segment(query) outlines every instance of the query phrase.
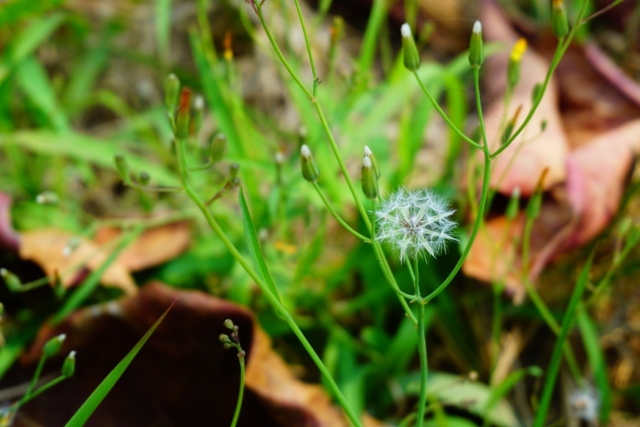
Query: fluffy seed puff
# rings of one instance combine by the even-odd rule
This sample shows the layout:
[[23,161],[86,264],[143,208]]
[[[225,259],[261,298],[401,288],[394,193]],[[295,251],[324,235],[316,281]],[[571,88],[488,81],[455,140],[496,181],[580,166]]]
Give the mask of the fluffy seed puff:
[[382,243],[387,243],[397,250],[401,262],[411,261],[420,256],[424,256],[425,252],[434,257],[445,251],[447,242],[456,240],[451,234],[457,223],[448,218],[455,212],[443,199],[427,189],[411,190],[402,188],[387,197],[376,210],[375,214],[377,226],[376,240]]

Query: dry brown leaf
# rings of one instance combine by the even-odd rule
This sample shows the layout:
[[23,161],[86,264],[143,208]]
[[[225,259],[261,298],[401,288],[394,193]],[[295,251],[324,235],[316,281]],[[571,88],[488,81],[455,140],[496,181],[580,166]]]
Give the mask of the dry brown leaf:
[[[148,425],[220,426],[230,425],[238,393],[239,368],[235,349],[224,350],[218,339],[219,334],[230,332],[223,325],[224,319],[231,319],[239,328],[240,340],[248,358],[245,396],[238,426],[285,427],[339,427],[349,425],[339,408],[334,406],[320,386],[301,383],[270,346],[269,339],[255,323],[252,315],[246,309],[198,291],[178,291],[157,282],[142,288],[138,294],[102,306],[79,310],[57,327],[43,327],[39,333],[35,344],[22,360],[24,366],[15,367],[3,380],[4,385],[28,381],[45,341],[63,332],[67,335],[61,354],[77,350],[77,365],[74,377],[58,385],[55,391],[45,394],[26,405],[17,416],[16,427],[27,426],[26,419],[48,425],[63,425],[106,375],[135,344],[171,303],[175,305],[86,425],[91,426],[117,425],[122,427]],[[51,369],[55,369],[63,362],[61,356],[52,360]],[[365,425],[371,427],[382,426],[378,421],[367,419]]]
[[[68,287],[77,284],[79,275],[85,266],[90,270],[94,270],[100,267],[109,256],[109,252],[87,239],[79,238],[68,232],[52,228],[44,228],[21,233],[21,244],[19,250],[19,254],[22,259],[34,261],[43,269],[49,278],[53,280],[56,273],[60,275],[63,286]],[[104,285],[116,287],[128,294],[134,294],[137,289],[128,269],[123,265],[116,261],[106,268],[101,280]],[[66,256],[65,250],[73,239],[77,239],[78,246]]]
[[[161,264],[174,258],[181,254],[189,247],[191,239],[189,224],[183,221],[148,229],[118,256],[117,261],[131,271],[137,271]],[[101,227],[93,238],[94,242],[101,246],[122,235],[122,230],[114,227]]]

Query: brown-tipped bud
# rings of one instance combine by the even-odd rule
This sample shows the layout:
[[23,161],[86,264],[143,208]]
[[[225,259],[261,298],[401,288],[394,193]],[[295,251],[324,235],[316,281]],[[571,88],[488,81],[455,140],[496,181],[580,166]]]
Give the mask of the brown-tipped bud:
[[371,160],[372,166],[375,173],[376,178],[379,179],[381,175],[381,173],[379,169],[377,160],[372,152],[367,145],[364,148],[364,156],[369,157]]
[[58,353],[58,352],[62,346],[62,344],[66,338],[66,334],[61,334],[51,339],[43,346],[43,355],[46,357],[51,357]]
[[180,82],[178,78],[175,74],[171,73],[165,78],[163,88],[164,86],[165,104],[170,112],[174,111],[176,107],[178,99],[178,95],[180,90]]
[[76,351],[71,351],[65,360],[64,359],[63,365],[61,371],[62,375],[67,378],[72,377],[75,371],[75,359]]
[[378,197],[378,180],[373,169],[373,164],[371,158],[367,156],[364,156],[361,170],[362,180],[362,190],[364,194],[368,199],[373,200]]
[[319,176],[319,171],[311,152],[310,148],[305,144],[303,144],[300,150],[301,158],[301,168],[304,179],[310,182],[316,182]]
[[189,135],[190,126],[191,118],[191,89],[184,87],[180,94],[180,98],[177,111],[176,122],[175,137],[178,139],[186,139]]
[[231,31],[227,30],[224,37],[223,42],[223,56],[226,61],[230,61],[232,60],[234,55],[233,52],[233,35]]
[[8,289],[13,292],[18,292],[22,291],[22,283],[20,279],[14,274],[4,268],[0,268],[0,276],[2,276],[6,284]]
[[234,329],[234,325],[232,320],[230,319],[226,319],[224,322],[224,326],[228,329]]
[[114,157],[116,167],[119,174],[123,181],[124,181],[126,185],[129,181],[129,167],[124,154],[122,153],[117,153]]
[[566,11],[565,6],[563,0],[552,0],[552,26],[553,32],[556,37],[561,38],[565,36],[569,33],[569,25]]
[[475,68],[479,68],[483,64],[484,58],[483,46],[482,31],[482,26],[480,21],[475,21],[473,26],[469,50],[469,62],[471,66]]
[[337,44],[342,38],[344,34],[344,21],[342,17],[336,16],[333,20],[332,24],[330,28],[330,40],[331,46],[336,46]]
[[515,219],[518,213],[519,209],[519,205],[521,193],[520,188],[516,187],[512,192],[507,208],[506,213],[506,217],[509,221]]
[[145,171],[141,171],[138,178],[138,184],[142,186],[147,186],[150,182],[151,178],[149,174]]
[[211,136],[210,142],[210,156],[211,162],[215,164],[223,159],[226,153],[227,149],[227,139],[224,133],[218,132]]
[[517,84],[519,80],[520,76],[520,66],[522,58],[526,50],[527,46],[527,42],[525,38],[520,38],[515,44],[511,52],[507,72],[507,76],[509,87],[514,88]]
[[409,71],[414,72],[418,70],[420,66],[421,61],[416,44],[414,38],[412,34],[411,28],[408,23],[404,23],[401,27],[402,44],[403,60],[404,65]]
[[519,115],[523,105],[519,105],[515,112],[513,116],[506,125],[501,138],[501,144],[503,145],[507,143],[512,135]]

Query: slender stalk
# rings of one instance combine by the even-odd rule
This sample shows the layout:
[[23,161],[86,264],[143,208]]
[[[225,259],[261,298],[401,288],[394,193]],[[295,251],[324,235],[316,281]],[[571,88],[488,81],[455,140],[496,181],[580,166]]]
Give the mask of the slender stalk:
[[32,391],[33,391],[40,376],[45,362],[47,357],[43,354],[38,363],[36,370],[28,387],[23,397],[20,402],[22,404],[29,400],[30,395]]
[[232,422],[230,427],[235,427],[237,424],[239,418],[240,412],[242,406],[244,390],[245,378],[245,358],[239,356],[240,372],[240,381],[239,392],[235,410]]
[[182,183],[187,194],[192,201],[202,213],[210,226],[221,241],[227,248],[231,254],[249,275],[258,285],[276,311],[286,322],[293,331],[316,365],[325,379],[327,384],[353,424],[360,427],[362,425],[359,418],[351,408],[329,372],[288,311],[282,304],[275,295],[271,293],[267,284],[258,275],[229,239],[190,184],[188,180],[188,172],[186,164],[184,142],[183,140],[176,140],[176,152]]
[[312,72],[313,78],[313,95],[315,98],[317,91],[317,87],[320,82],[317,73],[311,49],[310,39],[309,39],[305,23],[303,18],[302,13],[299,2],[299,0],[294,0],[295,5],[298,16],[301,26],[304,38]]
[[424,94],[425,94],[434,107],[450,128],[453,130],[461,137],[470,144],[478,149],[482,149],[482,146],[477,143],[465,135],[451,120],[430,93],[424,85],[422,81],[419,77],[417,71],[414,71],[413,73]]
[[[428,369],[427,358],[426,335],[425,308],[424,304],[418,304],[418,326],[417,330],[418,334],[418,347],[420,362],[420,389],[417,412],[416,427],[423,427],[427,400],[427,381]],[[415,293],[415,299],[421,300],[419,276],[419,269],[418,258],[416,257],[414,261],[415,269],[414,283]]]
[[20,400],[19,405],[21,406],[25,404],[38,396],[42,393],[48,390],[61,382],[67,378],[63,375],[58,377],[43,385],[31,393],[24,395],[23,399]]
[[356,231],[346,223],[332,207],[330,203],[319,187],[317,182],[312,182],[313,185],[326,207],[334,218],[348,231],[357,238],[367,243],[371,243],[371,240]]
[[479,205],[472,231],[467,244],[458,262],[447,278],[443,281],[441,285],[424,298],[422,300],[422,304],[427,304],[448,286],[459,271],[468,255],[477,235],[483,220],[487,199],[490,181],[491,161],[482,110],[480,97],[479,78],[479,69],[475,67],[473,71],[474,77],[474,84],[479,121],[484,143],[481,148],[483,152],[484,157],[483,180]]

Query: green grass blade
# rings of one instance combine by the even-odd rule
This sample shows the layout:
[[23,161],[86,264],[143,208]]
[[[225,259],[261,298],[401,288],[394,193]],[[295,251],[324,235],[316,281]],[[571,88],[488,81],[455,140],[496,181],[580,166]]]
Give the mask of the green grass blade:
[[140,340],[132,349],[107,376],[94,391],[73,416],[67,423],[65,427],[80,427],[84,425],[102,401],[110,391],[128,367],[142,347],[146,342],[171,309],[175,303],[174,301]]
[[603,425],[607,425],[609,416],[612,406],[612,395],[606,369],[606,363],[595,326],[583,306],[578,309],[576,319],[577,325],[580,331],[591,369],[593,373],[594,381],[600,397],[600,420]]
[[579,277],[563,319],[561,330],[553,350],[552,357],[547,372],[543,388],[542,396],[539,405],[534,422],[533,427],[543,427],[545,423],[545,419],[549,409],[556,379],[558,374],[562,357],[563,347],[574,320],[574,314],[580,302],[581,297],[586,287],[593,256],[591,256],[582,271]]
[[156,0],[155,19],[156,17],[156,31],[158,51],[160,57],[165,64],[169,57],[170,28],[171,0]]
[[257,272],[265,282],[269,288],[269,290],[280,302],[280,298],[275,284],[268,269],[260,247],[258,238],[254,223],[251,218],[247,204],[244,196],[242,187],[239,187],[239,203],[241,208],[246,239],[249,246],[252,259]]

